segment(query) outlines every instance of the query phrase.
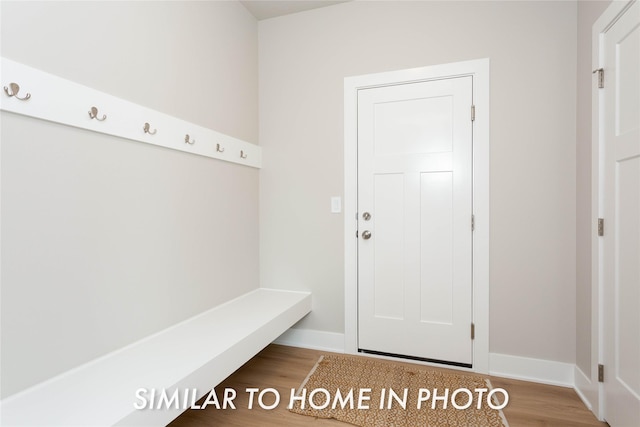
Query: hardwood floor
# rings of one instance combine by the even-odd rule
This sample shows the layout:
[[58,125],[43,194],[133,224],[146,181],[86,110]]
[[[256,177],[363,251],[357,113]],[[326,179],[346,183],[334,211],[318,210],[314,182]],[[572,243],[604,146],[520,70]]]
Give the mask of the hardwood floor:
[[[234,402],[237,409],[220,410],[211,405],[203,410],[187,410],[169,425],[174,427],[235,426],[241,427],[252,426],[301,426],[335,426],[347,427],[350,425],[334,420],[320,419],[291,413],[286,409],[291,388],[297,389],[321,355],[330,353],[320,351],[275,345],[270,345],[228,378],[215,389],[221,405],[225,388],[232,388],[238,392]],[[510,401],[503,411],[511,427],[547,426],[570,427],[607,426],[607,424],[598,422],[592,413],[587,409],[573,389],[494,377],[489,377],[494,388],[502,387],[509,393]],[[253,409],[248,410],[248,394],[244,392],[246,388],[276,388],[282,398],[279,405],[272,410],[261,409],[256,403]],[[264,405],[272,403],[273,394],[265,394]]]

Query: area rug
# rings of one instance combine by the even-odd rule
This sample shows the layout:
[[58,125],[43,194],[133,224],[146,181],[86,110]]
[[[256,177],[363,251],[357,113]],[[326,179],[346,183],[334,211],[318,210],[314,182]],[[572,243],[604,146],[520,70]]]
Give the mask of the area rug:
[[446,427],[450,426],[465,427],[509,427],[501,408],[505,403],[506,391],[499,389],[493,390],[488,379],[464,373],[434,369],[418,365],[410,366],[367,357],[334,355],[322,355],[291,400],[290,411],[298,414],[321,418],[333,419],[363,427]]

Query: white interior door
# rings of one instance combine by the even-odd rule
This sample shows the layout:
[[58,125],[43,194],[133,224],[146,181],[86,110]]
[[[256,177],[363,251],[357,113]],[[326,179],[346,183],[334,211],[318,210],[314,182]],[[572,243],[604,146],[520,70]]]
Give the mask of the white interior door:
[[358,91],[358,345],[361,351],[446,362],[472,367],[472,134],[472,76],[460,77],[363,89]]
[[604,199],[605,205],[604,260],[604,363],[605,367],[604,390],[604,417],[612,427],[637,426],[640,420],[640,178],[640,4],[636,1],[604,35],[604,71],[605,75],[603,127],[604,131],[605,169]]

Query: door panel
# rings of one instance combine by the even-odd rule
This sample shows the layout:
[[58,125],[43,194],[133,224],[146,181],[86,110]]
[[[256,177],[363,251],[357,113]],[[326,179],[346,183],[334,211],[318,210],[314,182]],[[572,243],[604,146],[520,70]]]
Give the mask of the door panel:
[[[420,321],[433,323],[452,324],[453,320],[453,201],[452,193],[453,181],[453,172],[430,172],[421,174],[421,278],[420,287],[421,309]],[[431,242],[440,242],[436,246]]]
[[375,105],[375,114],[377,122],[381,124],[376,128],[375,151],[376,156],[401,154],[450,152],[452,144],[451,124],[452,96],[447,96],[435,97],[379,103]]
[[640,370],[638,366],[640,359],[640,348],[638,336],[640,335],[640,194],[640,157],[636,157],[630,160],[619,162],[617,170],[616,221],[617,226],[616,263],[615,268],[617,275],[615,282],[616,333],[618,337],[615,344],[617,356],[616,367],[617,378],[624,386],[640,397]]
[[[640,95],[638,97],[640,69],[640,61],[638,52],[640,52],[640,27],[636,25],[634,28],[628,28],[627,34],[622,34],[615,47],[617,51],[616,56],[618,61],[617,74],[618,85],[617,90],[617,111],[616,133],[619,135],[631,132],[638,129],[639,125],[638,115],[640,110]],[[634,13],[632,10],[626,13]],[[634,7],[638,9],[637,3]]]
[[401,320],[405,317],[404,298],[404,283],[400,282],[404,279],[403,260],[405,256],[404,243],[404,206],[403,202],[404,188],[404,178],[402,174],[380,174],[375,176],[374,189],[374,210],[376,217],[375,238],[377,242],[374,257],[385,262],[374,263],[375,311],[375,317]]
[[605,369],[604,394],[605,418],[612,427],[637,425],[640,415],[640,372],[638,365],[640,358],[640,77],[640,4],[636,1],[604,35],[604,69],[606,78],[604,92],[604,120],[601,124],[604,130],[605,169],[604,199],[606,228],[603,241],[604,359]]
[[[469,365],[473,359],[470,333],[472,314],[471,256],[472,252],[472,125],[470,112],[472,103],[472,76],[363,89],[358,91],[358,224],[360,236],[358,247],[358,347],[363,350],[445,361]],[[363,218],[365,211],[372,216],[368,219]],[[372,234],[365,239],[365,231]]]

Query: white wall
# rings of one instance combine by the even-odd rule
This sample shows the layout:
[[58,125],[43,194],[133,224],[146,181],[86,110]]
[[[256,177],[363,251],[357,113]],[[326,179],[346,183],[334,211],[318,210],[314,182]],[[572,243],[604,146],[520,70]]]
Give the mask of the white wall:
[[235,1],[83,1],[23,2],[2,0],[2,55],[14,60],[145,106],[254,143],[258,143],[257,68],[257,23],[246,9]]
[[[2,328],[2,397],[6,396],[125,345],[258,286],[258,170],[2,112],[1,144]],[[257,23],[239,2],[1,2],[2,56],[253,143],[258,139]]]
[[260,139],[264,152],[260,189],[260,244],[261,286],[312,290],[315,310],[296,327],[334,332],[344,331],[343,217],[329,213],[329,196],[343,194],[343,77],[486,57],[491,58],[491,235],[490,264],[491,308],[490,352],[573,363],[575,359],[575,247],[576,10],[575,2],[362,2],[358,1],[260,22]]

